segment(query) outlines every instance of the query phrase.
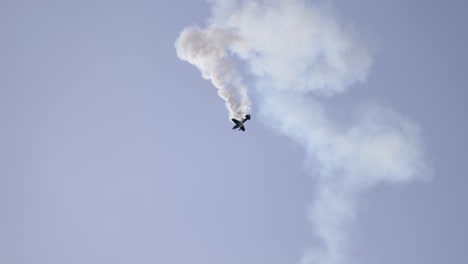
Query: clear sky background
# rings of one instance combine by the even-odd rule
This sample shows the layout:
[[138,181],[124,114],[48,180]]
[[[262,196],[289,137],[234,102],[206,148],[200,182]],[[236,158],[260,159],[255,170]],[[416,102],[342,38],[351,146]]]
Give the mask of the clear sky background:
[[[306,217],[308,207],[314,195],[314,183],[304,167],[304,151],[299,145],[265,126],[268,121],[256,118],[256,94],[252,95],[253,111],[245,133],[233,131],[224,104],[209,81],[203,80],[195,67],[178,59],[175,53],[174,42],[183,28],[193,24],[204,25],[211,8],[203,1],[24,1],[2,0],[0,6],[0,263],[29,264],[81,263],[248,264],[298,263],[305,249],[316,242]],[[465,1],[406,1],[336,0],[334,4],[342,20],[352,24],[375,49],[374,64],[366,82],[335,98],[330,107],[335,118],[346,120],[346,112],[360,103],[375,102],[391,108],[421,125],[428,160],[433,169],[432,179],[426,182],[416,181],[407,185],[381,185],[362,195],[351,233],[352,263],[466,263],[468,259],[468,180],[465,169],[468,159],[466,70],[468,35]]]

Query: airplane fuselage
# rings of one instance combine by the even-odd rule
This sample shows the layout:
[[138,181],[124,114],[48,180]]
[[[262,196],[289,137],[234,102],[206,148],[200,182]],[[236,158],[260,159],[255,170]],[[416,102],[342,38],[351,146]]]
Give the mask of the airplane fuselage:
[[235,129],[239,128],[239,130],[244,131],[245,131],[244,123],[248,120],[250,120],[250,116],[248,113],[243,119],[239,121],[240,120],[235,119],[231,119],[235,124],[235,126],[231,129]]

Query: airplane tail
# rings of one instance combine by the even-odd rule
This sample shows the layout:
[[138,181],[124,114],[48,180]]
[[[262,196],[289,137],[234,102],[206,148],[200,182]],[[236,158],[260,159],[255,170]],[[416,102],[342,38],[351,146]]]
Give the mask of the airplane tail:
[[246,120],[250,120],[251,117],[250,114],[248,114],[245,116]]

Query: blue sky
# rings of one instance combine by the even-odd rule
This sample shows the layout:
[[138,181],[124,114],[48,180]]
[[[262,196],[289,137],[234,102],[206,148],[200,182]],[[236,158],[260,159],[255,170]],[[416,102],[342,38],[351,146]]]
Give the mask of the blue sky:
[[[257,78],[247,72],[248,65],[239,62],[239,72],[244,75],[252,101],[252,117],[245,133],[234,131],[223,102],[210,82],[202,78],[197,68],[178,59],[174,44],[184,28],[193,25],[205,27],[211,14],[210,5],[203,1],[177,2],[166,1],[0,1],[0,119],[3,125],[0,134],[0,263],[299,263],[309,248],[323,248],[323,242],[307,218],[319,191],[313,149],[309,150],[274,127],[278,121],[261,114],[262,92],[255,89]],[[362,104],[372,104],[391,109],[420,127],[424,160],[432,169],[431,177],[402,184],[377,184],[356,197],[355,218],[346,225],[346,263],[465,263],[468,257],[464,246],[468,243],[466,192],[468,182],[463,169],[467,155],[465,67],[467,45],[465,3],[461,1],[363,1],[334,1],[335,18],[343,25],[351,26],[371,52],[373,62],[364,82],[356,83],[346,92],[330,98],[321,98],[320,103],[330,119],[345,126],[353,125],[354,111]]]

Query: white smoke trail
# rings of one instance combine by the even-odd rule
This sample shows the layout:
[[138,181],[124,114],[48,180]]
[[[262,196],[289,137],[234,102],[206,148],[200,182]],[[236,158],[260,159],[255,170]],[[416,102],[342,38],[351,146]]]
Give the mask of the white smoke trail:
[[[348,263],[347,225],[354,219],[356,199],[361,192],[369,189],[382,182],[395,183],[404,183],[420,178],[426,170],[421,143],[417,125],[392,111],[378,106],[363,106],[357,112],[354,126],[347,127],[328,118],[321,104],[316,98],[337,95],[357,83],[364,81],[371,64],[371,59],[366,47],[358,41],[351,30],[340,25],[332,13],[317,5],[313,5],[303,0],[277,0],[251,1],[222,0],[213,2],[213,16],[209,27],[203,30],[191,27],[184,30],[176,44],[179,57],[197,66],[205,78],[210,78],[223,95],[226,86],[232,92],[234,105],[239,106],[238,97],[248,102],[245,87],[234,69],[230,54],[234,54],[247,63],[250,71],[258,80],[257,88],[260,96],[260,114],[275,129],[304,146],[307,152],[307,162],[317,168],[311,172],[318,186],[315,200],[309,213],[309,220],[317,237],[323,242],[321,247],[312,249],[303,256],[300,264],[337,264]],[[229,105],[231,93],[226,93],[227,99]],[[231,113],[240,111],[233,107]]]
[[196,27],[189,27],[182,32],[176,43],[176,49],[179,58],[197,66],[205,79],[209,79],[218,90],[218,95],[226,101],[226,105],[230,113],[230,117],[241,119],[250,111],[251,102],[247,94],[247,89],[235,68],[234,63],[230,57],[228,51],[239,39],[233,32],[229,32],[229,30],[213,27],[205,29],[200,29]]
[[319,166],[316,181],[318,186],[315,200],[309,213],[309,221],[312,225],[315,235],[323,241],[323,247],[310,250],[304,257],[301,264],[331,264],[354,263],[347,258],[348,254],[347,232],[348,224],[354,219],[356,199],[360,193],[369,189],[380,183],[405,183],[422,177],[426,167],[422,159],[421,139],[418,134],[418,126],[389,110],[378,106],[366,106],[359,112],[356,124],[351,127],[345,127],[330,120],[325,114],[320,104],[312,99],[299,96],[289,96],[282,94],[269,94],[264,98],[263,115],[268,117],[272,127],[276,128],[305,147],[308,160],[313,162],[313,166]]

